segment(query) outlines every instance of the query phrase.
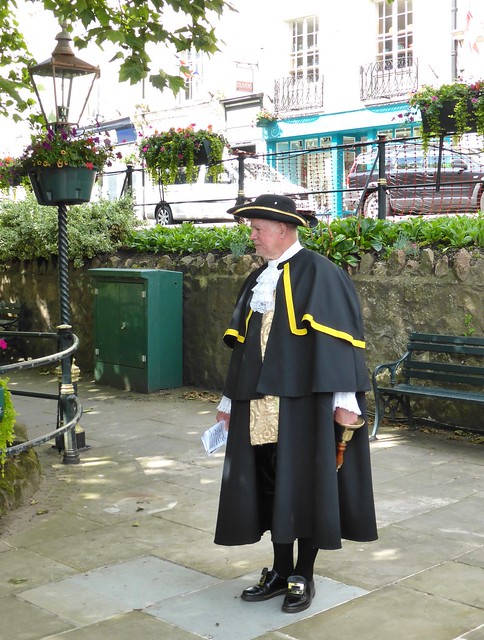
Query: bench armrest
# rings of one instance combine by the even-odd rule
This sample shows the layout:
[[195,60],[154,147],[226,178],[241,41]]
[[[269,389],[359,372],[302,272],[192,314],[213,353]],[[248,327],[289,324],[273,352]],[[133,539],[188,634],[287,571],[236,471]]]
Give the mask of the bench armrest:
[[377,385],[377,377],[382,371],[389,370],[390,372],[390,383],[393,388],[396,383],[396,375],[398,368],[407,358],[411,354],[408,350],[406,353],[397,360],[389,363],[384,363],[377,366],[375,368],[372,375],[372,380],[373,388],[376,389]]

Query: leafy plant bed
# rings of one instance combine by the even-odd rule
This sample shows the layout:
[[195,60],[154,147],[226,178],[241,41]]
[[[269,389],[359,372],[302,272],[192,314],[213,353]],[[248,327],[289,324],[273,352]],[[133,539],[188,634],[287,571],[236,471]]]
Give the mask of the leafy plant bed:
[[[363,254],[370,253],[385,261],[394,251],[402,250],[409,255],[416,255],[424,248],[432,248],[437,254],[451,256],[462,248],[479,252],[484,246],[484,214],[473,216],[458,216],[427,220],[422,216],[396,223],[386,220],[363,219],[352,217],[335,219],[328,224],[323,222],[313,229],[301,230],[300,237],[303,245],[327,257],[340,266],[357,267]],[[157,227],[134,232],[125,245],[125,249],[158,254],[181,255],[185,254],[194,255],[211,253],[221,255],[231,254],[237,256],[253,253],[254,247],[249,239],[250,231],[247,226],[206,228],[187,223],[175,228]]]

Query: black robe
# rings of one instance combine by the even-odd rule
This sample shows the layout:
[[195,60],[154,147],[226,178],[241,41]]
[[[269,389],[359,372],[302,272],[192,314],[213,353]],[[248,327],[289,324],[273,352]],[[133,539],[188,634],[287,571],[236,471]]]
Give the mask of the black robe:
[[[367,427],[356,430],[346,449],[343,467],[336,472],[336,448],[342,429],[333,422],[332,398],[335,391],[355,392],[362,412],[366,416],[365,393],[370,387],[364,355],[363,326],[358,298],[350,278],[344,271],[317,253],[303,249],[279,267],[283,270],[277,285],[274,315],[263,362],[260,344],[261,314],[251,311],[249,305],[257,278],[266,265],[250,275],[241,289],[230,325],[223,338],[233,350],[223,394],[233,400],[215,538],[216,544],[235,545],[257,542],[268,528],[275,543],[289,543],[300,537],[312,538],[315,546],[324,549],[340,548],[342,538],[365,542],[377,538],[373,498]],[[272,394],[280,398],[276,480],[272,514],[267,512],[265,502],[258,489],[254,447],[250,445],[249,422],[249,400]]]

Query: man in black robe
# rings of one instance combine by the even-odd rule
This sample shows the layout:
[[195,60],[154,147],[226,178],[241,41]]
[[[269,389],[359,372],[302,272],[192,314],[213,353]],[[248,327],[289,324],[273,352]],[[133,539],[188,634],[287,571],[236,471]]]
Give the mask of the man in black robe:
[[[236,545],[255,543],[270,529],[274,551],[273,568],[264,569],[259,583],[242,591],[242,600],[254,602],[285,594],[282,610],[289,613],[303,611],[309,607],[314,596],[313,568],[318,549],[339,549],[342,538],[358,541],[371,541],[377,538],[370,465],[365,396],[370,387],[364,355],[364,338],[359,300],[349,276],[326,258],[301,246],[297,234],[297,226],[312,226],[313,216],[298,212],[293,199],[276,195],[262,195],[252,203],[235,207],[229,211],[250,221],[256,253],[268,261],[247,278],[239,294],[230,325],[223,338],[233,351],[217,419],[225,421],[228,437],[215,538],[215,544]],[[338,444],[342,440],[343,424],[353,436],[344,453],[344,464],[336,464]],[[297,559],[294,565],[293,545],[298,540]]]

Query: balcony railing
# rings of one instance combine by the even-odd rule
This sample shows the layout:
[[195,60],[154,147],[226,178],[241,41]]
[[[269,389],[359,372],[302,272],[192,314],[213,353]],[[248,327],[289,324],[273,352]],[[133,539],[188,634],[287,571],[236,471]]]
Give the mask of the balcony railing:
[[360,66],[360,99],[364,101],[372,101],[406,96],[410,93],[416,91],[418,86],[418,66],[416,61],[408,65],[406,59],[399,63],[398,58],[395,65],[390,61],[382,61]]
[[323,78],[317,81],[311,81],[304,79],[290,76],[276,80],[274,87],[274,106],[276,112],[281,113],[292,111],[310,110],[323,107]]

